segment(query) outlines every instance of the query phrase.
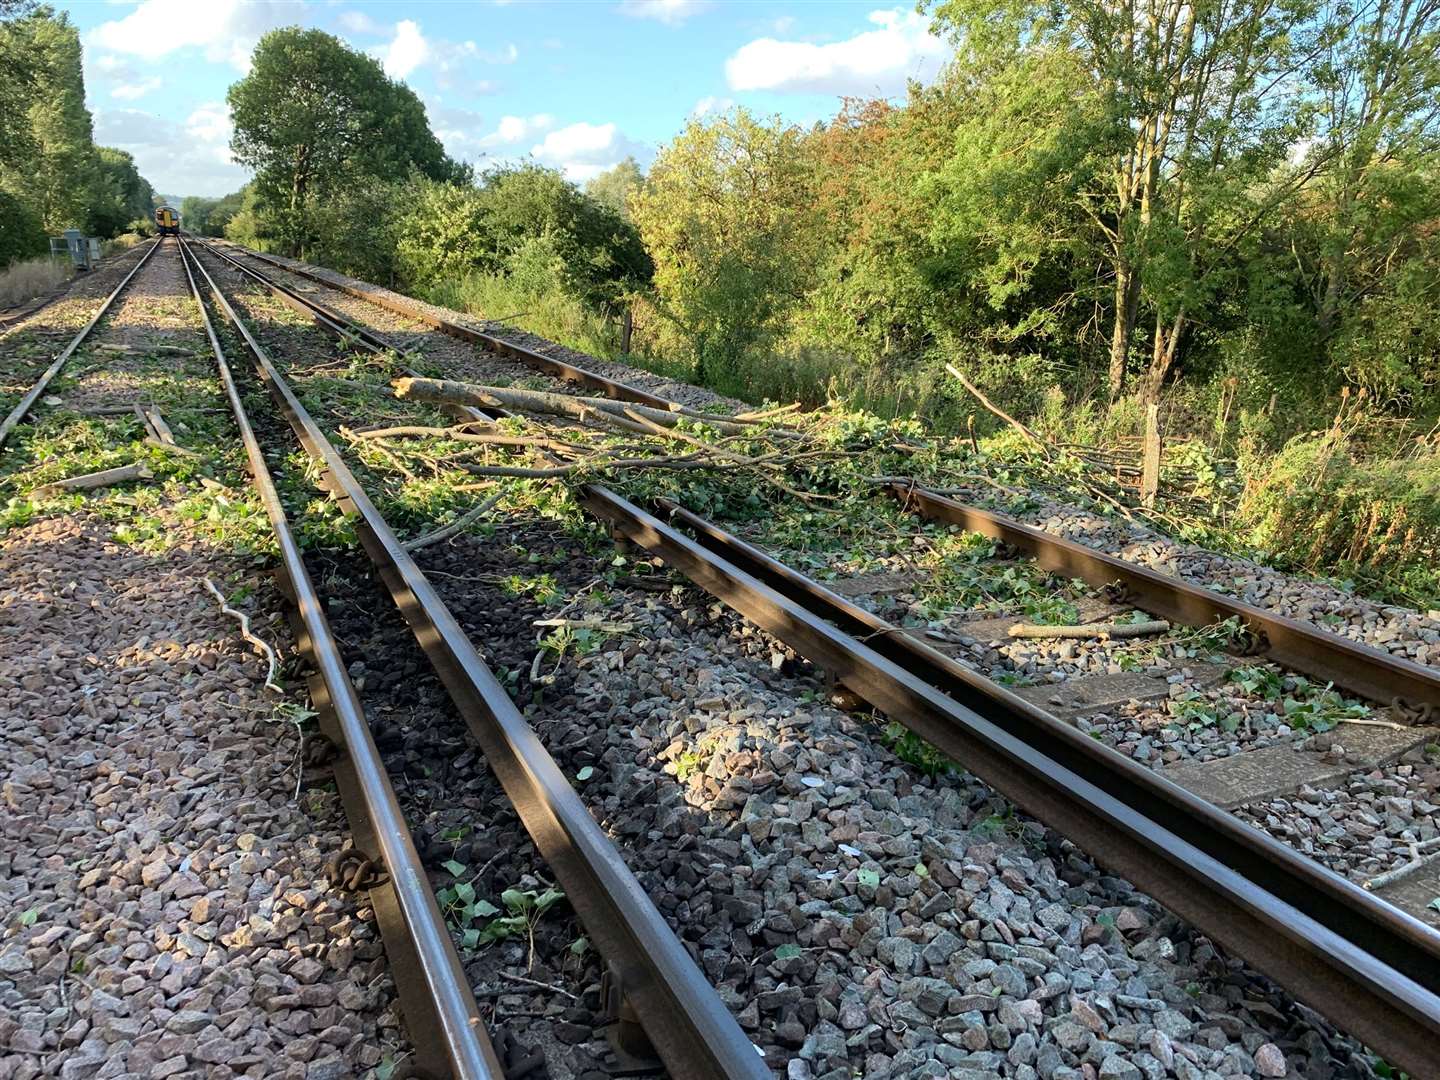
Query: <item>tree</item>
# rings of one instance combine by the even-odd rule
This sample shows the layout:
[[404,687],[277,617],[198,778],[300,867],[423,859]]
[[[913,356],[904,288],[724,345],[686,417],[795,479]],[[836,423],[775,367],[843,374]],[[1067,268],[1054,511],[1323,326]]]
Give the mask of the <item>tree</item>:
[[34,149],[28,116],[30,104],[36,89],[39,67],[38,58],[28,46],[27,35],[21,23],[35,12],[35,5],[29,0],[0,0],[0,170],[18,167]]
[[29,149],[7,170],[6,185],[32,205],[47,230],[54,234],[68,227],[83,227],[87,222],[89,205],[97,189],[98,161],[93,143],[91,117],[83,102],[85,96],[79,35],[65,14],[58,15],[43,7],[3,27],[11,48],[23,50],[35,62],[35,76],[28,106]]
[[679,329],[693,358],[697,380],[703,381],[713,369],[733,365],[742,353],[778,336],[796,300],[803,296],[814,276],[814,169],[803,147],[804,132],[779,121],[761,122],[743,109],[709,122],[693,121],[656,159],[646,185],[630,197],[631,213],[655,265],[654,286],[661,312]]
[[110,237],[117,235],[136,221],[148,219],[152,209],[154,192],[149,183],[139,174],[131,154],[114,148],[97,147],[98,163],[96,189],[90,212],[89,231],[95,235]]
[[[1299,188],[1293,176],[1253,200],[1256,185],[1270,178],[1299,134],[1298,70],[1310,7],[1302,0],[1262,0],[1247,5],[1230,0],[1072,0],[1064,5],[1028,1],[946,0],[935,8],[937,24],[952,34],[963,65],[1014,72],[1053,61],[1080,74],[1071,106],[1052,118],[1049,132],[1017,123],[996,148],[1048,193],[1039,205],[1062,197],[1082,211],[1106,271],[1110,294],[1108,382],[1112,398],[1122,393],[1142,309],[1154,320],[1149,386],[1156,389],[1170,367],[1207,269],[1206,263],[1258,229],[1279,198]],[[1226,234],[1217,243],[1216,222]]]
[[633,156],[627,156],[624,160],[589,180],[585,187],[585,193],[626,220],[630,220],[628,201],[631,194],[643,186],[644,176]]
[[1321,127],[1310,155],[1324,159],[1325,167],[1313,192],[1322,232],[1316,264],[1308,268],[1315,299],[1317,328],[1327,344],[1339,327],[1341,313],[1370,296],[1405,247],[1416,240],[1415,227],[1438,213],[1432,177],[1426,178],[1424,164],[1440,151],[1440,0],[1334,0],[1322,12],[1328,28],[1314,81]]
[[253,52],[251,73],[231,86],[227,96],[234,126],[231,148],[236,160],[256,171],[254,186],[259,204],[276,212],[281,233],[294,244],[303,246],[306,215],[312,196],[366,179],[401,180],[413,168],[434,179],[452,179],[463,171],[446,156],[428,125],[423,104],[409,88],[387,77],[377,61],[323,32],[292,27],[266,33]]

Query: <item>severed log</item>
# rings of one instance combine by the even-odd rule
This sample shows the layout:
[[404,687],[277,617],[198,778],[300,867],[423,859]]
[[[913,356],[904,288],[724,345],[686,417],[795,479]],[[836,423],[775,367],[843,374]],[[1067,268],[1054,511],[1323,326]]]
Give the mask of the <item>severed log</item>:
[[1147,636],[1164,633],[1170,631],[1170,622],[1163,620],[1133,623],[1098,623],[1071,625],[1049,625],[1018,623],[1010,627],[1008,632],[1011,637],[1025,638],[1086,639],[1090,638],[1119,639]]
[[32,493],[32,497],[50,497],[67,490],[89,490],[123,483],[135,480],[148,480],[154,476],[143,463],[137,462],[132,464],[88,474],[68,478],[37,487]]
[[[753,434],[753,425],[688,410],[667,410],[606,398],[584,397],[506,387],[497,387],[446,380],[403,377],[392,382],[397,398],[443,404],[498,407],[527,412],[562,416],[581,421],[598,418],[631,431],[638,426],[631,417],[639,416],[666,428],[675,427],[682,416],[706,424],[723,433],[738,435]],[[765,433],[782,437],[801,438],[800,433],[783,429],[770,429]]]

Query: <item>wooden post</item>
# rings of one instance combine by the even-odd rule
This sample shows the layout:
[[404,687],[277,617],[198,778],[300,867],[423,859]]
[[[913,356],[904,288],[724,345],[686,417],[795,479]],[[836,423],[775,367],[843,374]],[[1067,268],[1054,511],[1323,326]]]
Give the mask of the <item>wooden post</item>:
[[1154,506],[1159,488],[1162,445],[1158,421],[1158,403],[1152,402],[1147,405],[1142,461],[1141,498],[1143,506],[1149,508]]
[[621,355],[628,356],[630,352],[633,327],[633,312],[631,307],[627,306],[624,312],[622,319],[620,351]]

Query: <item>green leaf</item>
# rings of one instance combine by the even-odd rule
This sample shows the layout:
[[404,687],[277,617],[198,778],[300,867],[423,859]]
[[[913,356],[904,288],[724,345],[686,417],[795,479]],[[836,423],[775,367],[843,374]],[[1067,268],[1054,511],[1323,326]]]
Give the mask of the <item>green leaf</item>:
[[1431,900],[1427,906],[1427,908],[1440,911],[1440,895]]
[[576,939],[569,947],[571,954],[578,957],[583,955],[590,948],[590,943],[586,937],[582,936]]
[[34,908],[30,908],[21,914],[19,918],[21,926],[28,927],[34,924],[38,917],[38,909]]
[[501,898],[502,904],[511,911],[517,913],[528,911],[534,902],[534,894],[513,888],[502,891]]
[[587,765],[579,770],[576,775],[578,780],[582,781],[587,781],[594,775],[595,771],[594,767]]
[[929,870],[923,862],[915,864],[914,870],[915,874],[922,879],[927,878],[930,876]]
[[775,954],[776,959],[783,960],[794,958],[801,955],[801,948],[797,945],[790,943],[786,943],[777,947]]
[[475,900],[475,890],[473,884],[469,882],[462,882],[456,885],[456,895],[462,903],[469,904]]
[[500,913],[500,909],[486,900],[480,899],[470,906],[473,915],[479,917],[491,917]]
[[878,887],[880,880],[880,876],[878,872],[870,869],[862,869],[858,871],[857,878],[859,884],[871,887]]
[[449,859],[441,866],[453,875],[452,876],[459,877],[465,874],[467,870],[466,866],[453,859]]
[[467,949],[472,950],[476,948],[480,942],[481,936],[481,931],[476,928],[467,928],[462,932],[461,939],[463,947]]

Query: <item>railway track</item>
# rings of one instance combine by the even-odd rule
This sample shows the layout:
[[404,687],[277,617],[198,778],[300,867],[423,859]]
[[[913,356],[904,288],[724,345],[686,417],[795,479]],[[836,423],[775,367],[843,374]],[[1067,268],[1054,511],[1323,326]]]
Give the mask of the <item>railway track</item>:
[[[826,669],[892,718],[901,720],[1036,816],[1055,827],[1382,1052],[1423,1075],[1439,1016],[1433,965],[1440,941],[1433,929],[1249,828],[1178,786],[1067,728],[1030,700],[982,678],[940,651],[791,569],[715,525],[670,504],[656,517],[600,486],[581,493],[591,511]],[[1275,662],[1372,698],[1423,711],[1440,700],[1440,679],[1425,667],[1116,559],[932,493],[897,486],[893,493],[922,515],[993,537],[1037,560],[1047,570],[1099,586],[1122,583],[1135,606],[1184,625],[1201,626],[1236,617],[1255,635],[1262,653]],[[531,352],[506,348],[541,371],[589,391],[649,405],[670,403],[611,378]],[[383,305],[456,337],[492,347],[498,340],[392,299]],[[273,267],[332,289],[337,285],[324,275],[266,258]],[[346,288],[348,295],[374,302],[364,289]]]
[[[715,525],[674,505],[636,506],[603,486],[591,485],[580,496],[596,516],[928,740],[1038,819],[1047,823],[1399,1065],[1425,1076],[1440,1021],[1434,931],[1054,718],[1036,703],[976,675],[969,667]],[[281,415],[325,475],[324,483],[355,525],[368,555],[623,991],[612,1025],[622,1049],[639,1027],[672,1075],[765,1075],[765,1062],[673,934],[473,645],[470,636],[389,525],[198,255],[190,252],[184,264],[202,312],[207,298],[234,330]],[[499,1075],[503,1066],[490,1042],[346,668],[252,428],[242,389],[207,318],[206,331],[298,604],[306,653],[318,674],[311,687],[328,733],[345,749],[339,783],[362,850],[384,864],[391,882],[374,891],[412,1036],[433,1055],[422,1063],[438,1074]],[[1433,702],[1430,670],[1322,638],[1312,652],[1305,630],[1247,610],[1279,662],[1334,678],[1359,692]],[[203,247],[215,264],[264,288],[338,340],[380,354],[406,352],[404,340],[362,325],[335,305],[257,270],[252,256]],[[1087,552],[1065,551],[1044,535],[1020,537],[1012,525],[933,496],[922,508],[1030,551],[1048,568],[1107,584],[1124,575]],[[676,402],[556,358],[507,345],[503,356],[574,387],[660,408]],[[1216,599],[1130,569],[1137,604],[1180,621],[1214,622]],[[499,340],[400,303],[404,316],[466,343],[494,347]],[[325,276],[272,261],[288,274],[332,289]]]

